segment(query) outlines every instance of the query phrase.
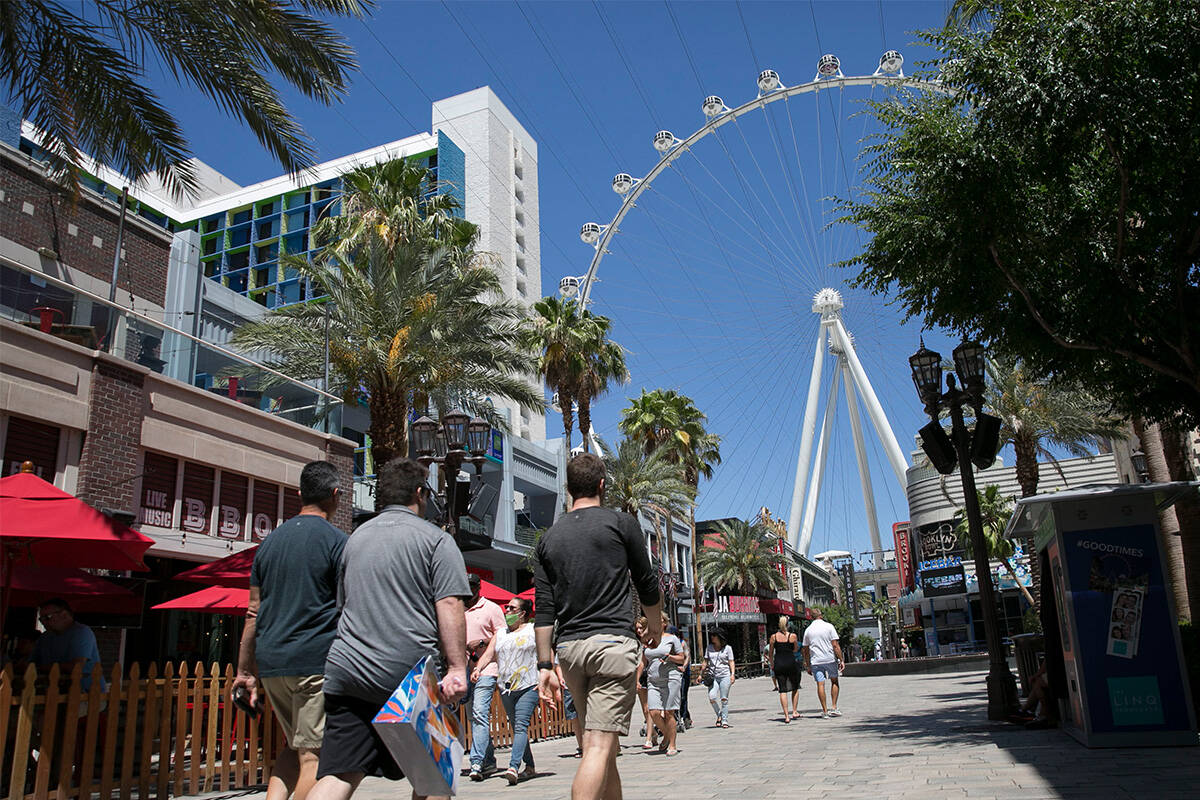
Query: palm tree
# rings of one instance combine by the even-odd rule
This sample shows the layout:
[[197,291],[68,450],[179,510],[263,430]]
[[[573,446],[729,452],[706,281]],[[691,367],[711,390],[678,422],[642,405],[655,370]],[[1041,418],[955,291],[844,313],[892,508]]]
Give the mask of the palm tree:
[[537,370],[547,386],[559,396],[567,451],[571,449],[575,403],[579,410],[579,427],[585,451],[590,450],[589,431],[591,426],[590,409],[592,400],[604,394],[612,381],[624,382],[628,380],[623,348],[607,338],[612,324],[609,318],[580,309],[576,299],[564,300],[550,295],[534,303],[522,337],[523,346],[540,353]]
[[314,164],[315,147],[288,111],[271,79],[280,77],[306,97],[328,104],[340,100],[349,86],[349,73],[356,68],[354,52],[343,36],[313,13],[360,17],[370,0],[276,0],[272,2],[170,2],[166,0],[103,0],[79,6],[31,0],[0,4],[0,80],[16,108],[44,134],[41,145],[50,156],[52,165],[77,193],[85,154],[135,179],[155,171],[175,197],[197,194],[198,184],[187,141],[179,125],[143,79],[147,63],[161,63],[178,80],[198,88],[226,112],[246,123],[263,145],[293,175]]
[[1121,420],[1110,413],[1107,406],[1077,386],[1064,382],[1037,379],[1030,374],[1021,359],[1009,356],[988,359],[984,405],[1001,419],[1000,444],[1014,446],[1016,476],[1024,497],[1036,494],[1039,477],[1039,456],[1057,464],[1050,446],[1057,446],[1078,457],[1089,455],[1106,439],[1126,439],[1126,430]]
[[[1031,607],[1037,607],[1032,594],[1019,580],[1011,561],[1015,551],[1012,542],[1002,535],[1013,512],[1011,497],[1003,497],[998,486],[989,484],[982,492],[977,493],[988,560],[1000,560]],[[974,550],[969,531],[967,518],[965,509],[960,509],[956,532],[967,559],[974,559]],[[990,579],[990,576],[977,576],[978,580]]]
[[621,441],[614,452],[603,440],[599,440],[607,472],[605,504],[635,516],[641,514],[682,514],[695,497],[695,489],[684,480],[677,465],[672,464],[660,453],[646,455],[638,443],[627,438]]
[[750,595],[756,594],[761,590],[777,590],[783,587],[784,579],[777,569],[778,555],[774,549],[774,539],[762,525],[736,519],[719,521],[716,526],[716,536],[701,548],[698,560],[700,575],[705,585],[720,590],[731,590]]
[[[304,379],[321,375],[324,356],[324,327],[328,316],[330,364],[334,390],[349,402],[365,398],[371,413],[372,456],[377,465],[408,453],[410,411],[459,405],[500,425],[485,397],[504,397],[531,408],[540,407],[544,398],[527,382],[535,360],[519,343],[525,308],[517,302],[493,299],[500,293],[499,279],[487,260],[468,246],[453,246],[424,238],[387,240],[385,230],[364,231],[356,248],[339,250],[342,239],[329,240],[333,232],[353,227],[353,220],[324,219],[313,235],[326,243],[310,263],[297,256],[285,261],[330,296],[325,303],[302,304],[275,309],[260,321],[245,324],[235,333],[234,343],[245,350],[266,349],[271,355],[267,363],[285,373]],[[347,208],[366,214],[351,184],[343,198]],[[473,232],[457,228],[453,238],[474,245]]]
[[580,316],[585,335],[586,346],[581,353],[584,366],[575,388],[575,399],[578,405],[579,428],[585,452],[590,452],[591,402],[606,393],[610,384],[614,382],[625,383],[629,382],[629,373],[625,361],[625,349],[608,338],[612,320],[604,316],[592,314],[585,309]]

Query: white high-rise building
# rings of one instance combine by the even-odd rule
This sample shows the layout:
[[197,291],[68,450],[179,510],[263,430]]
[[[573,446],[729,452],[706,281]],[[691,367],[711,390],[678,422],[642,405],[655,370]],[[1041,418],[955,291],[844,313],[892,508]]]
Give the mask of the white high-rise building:
[[[540,250],[537,143],[489,87],[485,87],[435,102],[432,109],[432,131],[442,134],[463,150],[465,158],[465,217],[480,227],[480,248],[499,257],[501,282],[506,296],[528,303],[541,297]],[[518,408],[515,404],[498,402],[497,406],[507,409],[514,432],[527,440],[540,441],[545,439],[545,418],[543,413]],[[450,180],[445,166],[441,166],[440,181]]]

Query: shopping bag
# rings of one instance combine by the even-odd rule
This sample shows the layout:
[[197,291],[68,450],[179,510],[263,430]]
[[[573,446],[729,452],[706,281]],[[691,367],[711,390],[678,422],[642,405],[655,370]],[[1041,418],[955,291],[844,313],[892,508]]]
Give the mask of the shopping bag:
[[426,656],[416,664],[373,719],[374,728],[409,781],[417,795],[456,795],[456,785],[464,754],[461,729],[455,709],[441,702],[436,671],[432,657]]

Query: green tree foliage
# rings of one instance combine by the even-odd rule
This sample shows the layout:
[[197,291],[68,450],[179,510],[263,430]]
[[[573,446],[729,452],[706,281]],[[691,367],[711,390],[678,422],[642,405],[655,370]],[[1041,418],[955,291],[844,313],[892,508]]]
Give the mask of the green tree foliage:
[[664,453],[658,452],[647,455],[638,443],[627,438],[620,442],[615,452],[601,439],[600,444],[606,468],[605,504],[635,516],[642,512],[648,515],[682,515],[695,498],[695,489],[683,480],[679,467],[666,459]]
[[349,73],[356,68],[353,50],[344,38],[312,13],[359,17],[370,4],[369,0],[211,0],[204,2],[161,0],[97,0],[83,5],[39,0],[0,3],[0,82],[19,111],[45,134],[43,145],[56,169],[76,191],[85,155],[135,178],[156,171],[174,196],[194,195],[197,185],[186,138],[177,122],[145,82],[145,64],[158,61],[178,81],[198,88],[225,112],[247,124],[265,148],[293,175],[312,165],[316,150],[298,122],[290,115],[271,79],[279,77],[306,97],[328,104],[340,100],[349,86]]
[[626,436],[641,443],[647,453],[663,449],[670,460],[683,466],[687,481],[696,487],[700,478],[711,478],[714,466],[720,463],[720,438],[705,429],[706,418],[690,398],[672,390],[658,389],[650,392],[642,391],[623,412],[619,427]]
[[[536,360],[519,342],[525,307],[518,303],[499,299],[500,283],[487,255],[474,251],[474,228],[463,222],[442,241],[424,237],[416,219],[396,223],[418,233],[393,238],[386,226],[363,228],[356,247],[342,248],[344,231],[359,229],[354,220],[339,217],[322,220],[313,231],[316,242],[326,242],[310,262],[298,256],[284,261],[329,295],[328,301],[286,306],[238,329],[232,341],[243,350],[268,350],[268,365],[300,379],[318,378],[323,371],[325,319],[329,319],[330,390],[341,394],[347,402],[365,399],[371,411],[372,454],[376,465],[408,453],[408,422],[411,409],[447,411],[451,405],[460,405],[502,426],[485,397],[508,398],[532,409],[543,405],[542,394],[529,382]],[[353,214],[378,214],[392,219],[393,208],[371,209],[357,193],[360,181],[347,181],[343,204]],[[427,177],[425,168],[405,164],[401,173],[415,172]],[[390,173],[388,165],[374,165],[361,171]],[[421,180],[406,182],[412,188],[424,184]],[[409,213],[419,214],[418,205],[410,204]]]
[[[1034,599],[1027,588],[1019,581],[1011,560],[1015,552],[1012,542],[1002,535],[1013,513],[1013,505],[1012,498],[1001,495],[999,487],[993,484],[986,486],[984,490],[976,492],[980,508],[984,540],[987,549],[986,556],[989,560],[999,560],[1007,570],[1031,607],[1035,605]],[[975,550],[969,532],[966,509],[959,509],[956,530],[960,545],[965,550],[965,559],[975,559]]]
[[978,336],[1006,352],[1020,354],[1032,374],[1070,378],[1123,413],[1200,424],[1200,216],[1200,130],[1194,110],[1200,102],[1200,67],[1182,54],[1200,53],[1200,4],[1175,0],[985,0],[961,4],[957,17],[971,23],[922,34],[938,50],[943,86],[951,95],[904,92],[872,106],[885,131],[867,149],[869,185],[858,199],[843,203],[843,218],[869,233],[864,251],[848,263],[861,268],[856,282],[878,293],[893,293],[909,317]]
[[539,353],[537,371],[551,390],[558,393],[567,449],[571,448],[574,419],[574,405],[578,403],[580,432],[585,451],[591,450],[588,432],[591,427],[590,402],[606,393],[610,384],[627,382],[629,377],[623,348],[608,338],[611,328],[611,319],[582,310],[575,299],[566,300],[551,296],[535,302],[522,334],[523,345]]
[[1076,382],[1065,379],[1037,379],[1021,359],[1004,355],[988,360],[984,405],[1001,420],[1000,445],[1013,445],[1015,456],[1015,472],[1024,497],[1036,494],[1039,478],[1039,457],[1057,463],[1050,446],[1064,449],[1076,457],[1090,455],[1103,439],[1124,439],[1126,431],[1124,424],[1101,402]]
[[778,555],[774,549],[774,537],[770,536],[764,526],[741,520],[723,520],[717,523],[715,536],[702,546],[698,555],[699,574],[705,586],[721,591],[733,591],[754,596],[761,590],[778,590],[785,585],[784,579],[777,569]]

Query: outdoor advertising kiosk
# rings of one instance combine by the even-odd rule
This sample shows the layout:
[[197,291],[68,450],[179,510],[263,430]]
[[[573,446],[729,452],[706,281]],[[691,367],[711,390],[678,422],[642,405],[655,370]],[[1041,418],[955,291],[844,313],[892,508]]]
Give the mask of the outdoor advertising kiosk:
[[1092,486],[1020,499],[1005,534],[1008,538],[1033,536],[1037,552],[1047,554],[1050,573],[1058,614],[1068,695],[1062,717],[1064,729],[1088,747],[1197,745],[1196,725],[1180,643],[1176,611],[1168,588],[1156,512],[1176,502],[1185,492],[1198,492],[1199,483]]

